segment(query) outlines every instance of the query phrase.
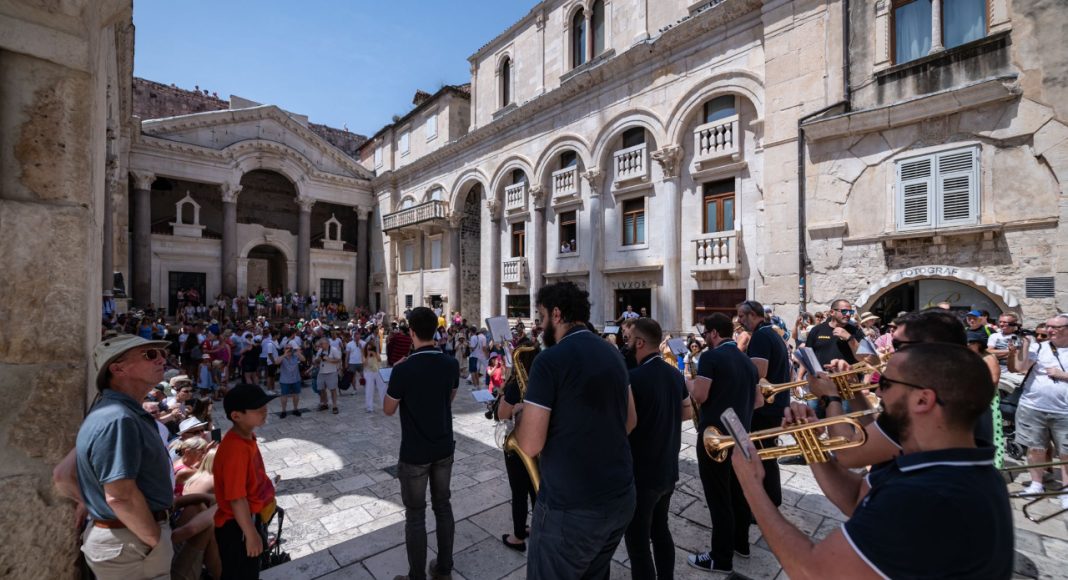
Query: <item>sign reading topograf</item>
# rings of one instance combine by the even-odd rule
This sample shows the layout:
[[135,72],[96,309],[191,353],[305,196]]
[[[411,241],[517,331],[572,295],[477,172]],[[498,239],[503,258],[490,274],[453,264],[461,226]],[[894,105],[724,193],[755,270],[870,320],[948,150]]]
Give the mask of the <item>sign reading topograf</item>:
[[613,288],[620,290],[645,289],[655,285],[649,280],[636,280],[634,281],[619,281],[613,282]]
[[902,278],[910,278],[924,276],[943,276],[958,277],[960,271],[959,268],[944,266],[921,266],[902,270],[897,274]]

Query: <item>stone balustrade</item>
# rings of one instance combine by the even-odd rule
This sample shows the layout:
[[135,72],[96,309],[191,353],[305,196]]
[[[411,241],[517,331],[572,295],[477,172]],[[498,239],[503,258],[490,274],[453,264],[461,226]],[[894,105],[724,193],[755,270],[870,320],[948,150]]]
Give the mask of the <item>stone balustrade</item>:
[[641,144],[620,150],[614,153],[614,166],[615,170],[614,183],[618,183],[646,178],[648,174],[648,152],[646,143]]
[[528,190],[526,182],[522,182],[511,185],[505,187],[505,210],[508,212],[517,212],[525,210],[527,206],[527,194]]
[[448,205],[446,201],[438,200],[432,200],[412,207],[403,209],[383,216],[383,231],[394,230],[419,224],[433,220],[444,219],[448,217]]
[[693,240],[695,252],[695,271],[704,271],[733,270],[737,265],[737,248],[738,230],[702,234]]
[[698,165],[723,158],[736,156],[740,150],[741,135],[739,131],[739,119],[737,114],[717,121],[698,126],[694,131],[694,162]]
[[578,194],[578,168],[573,166],[553,172],[552,177],[553,197],[572,196]]
[[527,259],[524,257],[518,257],[514,258],[507,258],[502,261],[502,284],[510,284],[521,285],[525,284],[527,271]]

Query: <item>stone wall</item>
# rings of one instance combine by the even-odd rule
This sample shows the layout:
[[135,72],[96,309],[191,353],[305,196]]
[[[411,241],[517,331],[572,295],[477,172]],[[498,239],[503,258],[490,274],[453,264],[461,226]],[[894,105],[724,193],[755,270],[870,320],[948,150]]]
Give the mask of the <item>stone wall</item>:
[[464,217],[461,223],[461,250],[460,255],[461,277],[460,285],[461,289],[460,306],[461,314],[472,324],[481,325],[481,294],[480,290],[481,282],[480,276],[482,255],[481,248],[481,234],[480,211],[481,201],[479,188],[475,188],[468,193],[464,208]]
[[[72,524],[73,503],[58,496],[51,484],[52,468],[71,448],[86,405],[90,372],[88,357],[99,336],[102,229],[108,163],[106,147],[109,124],[109,87],[129,82],[115,71],[129,70],[133,52],[117,48],[119,31],[131,27],[131,0],[45,2],[33,0],[16,0],[0,5],[0,232],[0,270],[11,274],[0,279],[0,317],[6,328],[0,339],[0,395],[6,404],[0,419],[0,576],[8,578],[74,578],[78,539]],[[61,333],[42,332],[43,327],[64,329]]]

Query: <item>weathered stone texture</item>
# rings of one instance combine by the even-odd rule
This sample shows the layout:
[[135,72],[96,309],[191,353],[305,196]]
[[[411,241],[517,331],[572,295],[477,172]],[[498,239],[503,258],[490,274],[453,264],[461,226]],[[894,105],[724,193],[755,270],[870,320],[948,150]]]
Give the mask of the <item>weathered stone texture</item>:
[[0,577],[15,579],[50,579],[77,578],[74,563],[78,554],[72,504],[68,501],[57,498],[49,489],[47,473],[9,476],[0,478],[0,513],[4,514],[0,528]]
[[7,403],[8,412],[0,421],[0,441],[5,442],[8,449],[20,451],[28,458],[42,459],[51,464],[58,463],[74,445],[76,431],[72,428],[56,428],[60,426],[78,426],[82,418],[80,405],[57,405],[56,401],[79,400],[85,386],[85,379],[80,364],[73,362],[57,362],[49,365],[4,365],[0,382],[0,392]]

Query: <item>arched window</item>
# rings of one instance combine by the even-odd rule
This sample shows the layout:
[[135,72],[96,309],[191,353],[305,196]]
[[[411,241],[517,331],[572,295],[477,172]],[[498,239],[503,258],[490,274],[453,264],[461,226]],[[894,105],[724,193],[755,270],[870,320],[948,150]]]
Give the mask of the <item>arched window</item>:
[[710,123],[735,115],[736,113],[735,97],[732,95],[724,95],[707,101],[704,105],[704,123]]
[[522,169],[517,168],[512,170],[511,174],[512,184],[526,183],[527,179],[526,174]]
[[642,144],[646,142],[644,128],[640,127],[635,127],[624,131],[622,135],[622,147],[624,149]]
[[560,154],[560,168],[562,169],[578,165],[577,164],[577,153],[571,150],[567,150]]
[[590,58],[596,57],[605,51],[605,9],[603,0],[596,0],[591,7],[591,33],[593,36],[593,53]]
[[410,208],[414,206],[414,200],[410,197],[406,197],[401,203],[400,209],[406,209]]
[[578,10],[573,17],[572,22],[572,41],[571,45],[572,51],[572,67],[574,68],[583,65],[586,61],[586,32],[585,15],[583,10]]
[[500,68],[500,83],[501,107],[504,107],[510,104],[512,100],[511,91],[511,62],[510,58],[506,56],[502,61]]

